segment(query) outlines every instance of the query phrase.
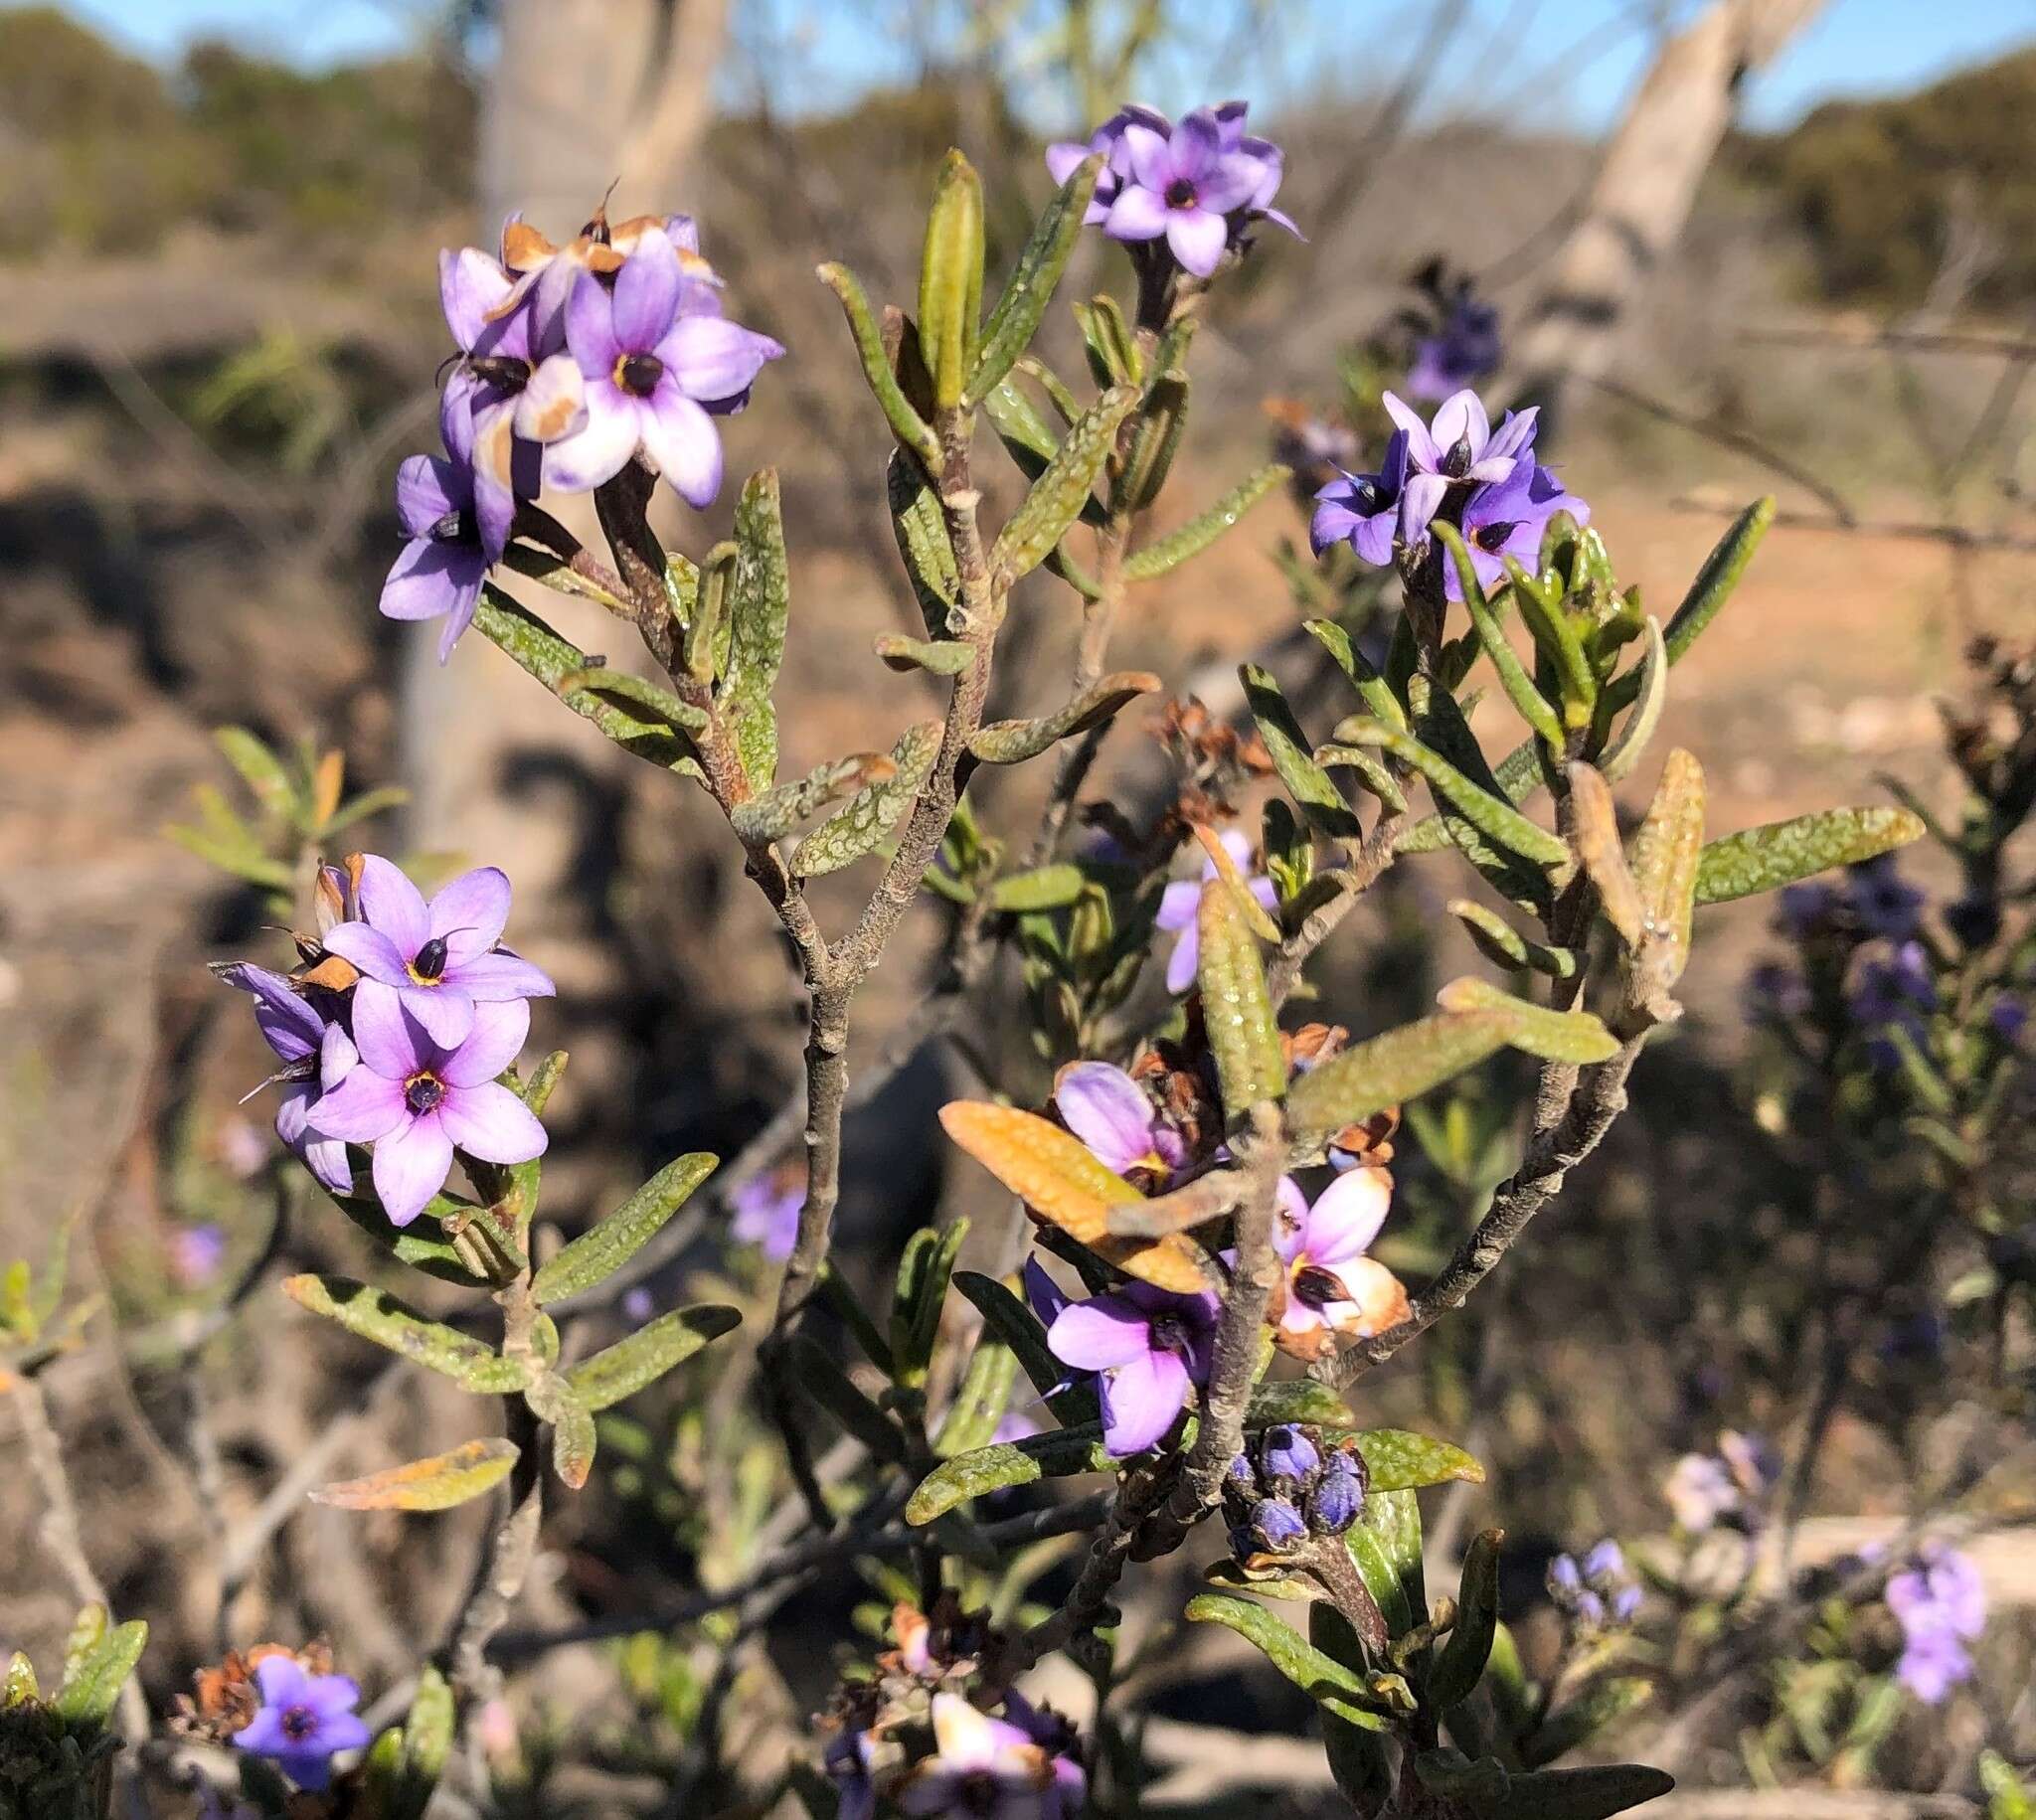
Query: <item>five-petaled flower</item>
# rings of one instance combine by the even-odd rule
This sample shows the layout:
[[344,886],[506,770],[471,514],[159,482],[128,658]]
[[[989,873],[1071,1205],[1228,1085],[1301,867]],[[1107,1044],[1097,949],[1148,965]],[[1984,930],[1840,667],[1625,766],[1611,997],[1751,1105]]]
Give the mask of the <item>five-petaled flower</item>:
[[[932,1721],[936,1753],[920,1761],[898,1799],[906,1814],[922,1817],[956,1815],[957,1820],[1074,1820],[1086,1796],[1086,1777],[1073,1756],[1052,1750],[1036,1737],[1037,1727],[988,1717],[957,1694],[937,1693],[932,1699]],[[1030,1718],[1033,1710],[1007,1696],[1007,1706]]]
[[1405,1287],[1389,1268],[1365,1254],[1382,1226],[1390,1206],[1393,1182],[1385,1169],[1357,1166],[1335,1177],[1310,1206],[1292,1178],[1281,1178],[1273,1244],[1284,1268],[1283,1295],[1275,1337],[1278,1347],[1294,1356],[1313,1361],[1334,1351],[1339,1341],[1373,1336],[1406,1319],[1410,1309]]
[[[1216,863],[1205,858],[1200,879],[1169,883],[1162,893],[1154,922],[1160,930],[1179,932],[1170,956],[1166,974],[1167,990],[1176,994],[1186,991],[1196,978],[1199,959],[1199,909],[1203,884],[1217,876]],[[1220,836],[1223,846],[1242,871],[1248,868],[1252,858],[1252,841],[1242,830],[1230,829]],[[1246,882],[1255,899],[1270,912],[1277,909],[1277,889],[1269,876],[1249,875]]]
[[256,1027],[283,1066],[271,1078],[282,1086],[274,1127],[279,1140],[304,1162],[321,1184],[339,1194],[351,1193],[352,1178],[344,1143],[317,1130],[308,1119],[323,1094],[339,1085],[358,1061],[355,1049],[340,1019],[324,1017],[284,975],[249,963],[235,962],[217,967],[219,978],[254,997]]
[[1364,474],[1341,473],[1318,491],[1310,526],[1311,546],[1318,556],[1333,543],[1347,543],[1361,560],[1374,567],[1391,566],[1409,470],[1409,436],[1405,430],[1396,430],[1387,442],[1378,471]]
[[1055,1076],[1054,1102],[1066,1127],[1107,1168],[1153,1192],[1163,1189],[1186,1159],[1186,1146],[1181,1136],[1126,1071],[1099,1060],[1066,1064]]
[[1981,1635],[1985,1622],[1984,1584],[1971,1559],[1941,1544],[1927,1544],[1915,1560],[1889,1579],[1884,1597],[1902,1629],[1905,1645],[1895,1673],[1901,1684],[1927,1705],[1940,1705],[1952,1689],[1971,1678],[1974,1666],[1967,1645]]
[[553,981],[532,963],[498,945],[510,910],[511,885],[499,868],[477,868],[448,883],[427,903],[402,871],[381,856],[363,856],[358,877],[360,919],[334,925],[322,938],[327,951],[341,956],[362,973],[355,1003],[382,1006],[398,1000],[433,1042],[446,1049],[458,1048],[473,1028],[476,1005],[553,995]]
[[767,1262],[781,1262],[790,1256],[796,1241],[799,1218],[806,1194],[804,1172],[796,1167],[778,1170],[753,1178],[735,1191],[730,1203],[734,1215],[729,1232],[738,1242],[757,1245]]
[[317,1794],[329,1787],[332,1757],[339,1752],[364,1746],[371,1737],[368,1728],[355,1712],[361,1697],[357,1683],[340,1675],[311,1675],[293,1658],[277,1653],[263,1658],[254,1670],[262,1700],[253,1720],[232,1737],[238,1749],[271,1759],[302,1789]]
[[484,516],[475,471],[475,428],[470,384],[448,384],[440,402],[440,424],[445,456],[411,456],[399,466],[396,493],[399,521],[407,540],[385,581],[380,600],[382,615],[399,620],[444,619],[437,655],[443,663],[473,617],[485,576],[506,547],[510,519],[497,506]]
[[1055,1357],[1078,1370],[1103,1374],[1099,1384],[1106,1450],[1116,1458],[1138,1453],[1159,1443],[1187,1405],[1193,1390],[1207,1383],[1220,1304],[1213,1293],[1180,1294],[1130,1280],[1121,1289],[1063,1306],[1048,1328],[1048,1344]]
[[476,1005],[467,1037],[455,1047],[437,1044],[394,993],[356,999],[353,1032],[361,1063],[312,1109],[313,1127],[330,1137],[374,1145],[373,1181],[390,1222],[402,1228],[417,1218],[445,1183],[456,1148],[481,1161],[507,1165],[530,1161],[546,1149],[547,1133],[522,1100],[496,1077],[515,1059],[527,1037],[530,1011],[523,999]]
[[1476,393],[1466,389],[1449,397],[1437,410],[1431,423],[1390,391],[1383,396],[1382,405],[1397,427],[1406,434],[1409,475],[1402,494],[1401,539],[1410,546],[1419,542],[1452,486],[1490,484],[1507,480],[1518,461],[1531,452],[1539,409],[1508,414],[1495,431]]
[[[1553,470],[1531,460],[1531,442],[1504,479],[1479,487],[1465,503],[1460,529],[1473,569],[1483,589],[1494,590],[1506,580],[1504,558],[1513,557],[1531,573],[1536,566],[1542,537],[1552,517],[1567,511],[1579,526],[1590,522],[1589,504],[1567,491]],[[1462,584],[1453,561],[1442,565],[1446,598],[1461,602]]]

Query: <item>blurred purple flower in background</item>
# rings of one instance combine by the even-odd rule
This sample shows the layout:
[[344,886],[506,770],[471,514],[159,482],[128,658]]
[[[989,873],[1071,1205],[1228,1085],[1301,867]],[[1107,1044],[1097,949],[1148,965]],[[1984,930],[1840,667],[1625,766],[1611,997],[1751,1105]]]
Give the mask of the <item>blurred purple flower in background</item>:
[[1902,1629],[1905,1645],[1895,1673],[1901,1684],[1925,1704],[1940,1705],[1953,1688],[1970,1679],[1975,1669],[1966,1645],[1980,1636],[1985,1624],[1985,1590],[1977,1569],[1970,1559],[1942,1544],[1926,1544],[1912,1564],[1889,1579],[1884,1597]]
[[1416,400],[1435,402],[1490,376],[1501,364],[1502,352],[1496,308],[1473,297],[1463,287],[1448,301],[1439,331],[1417,341],[1413,363],[1404,382],[1405,390]]
[[273,1760],[301,1789],[322,1793],[330,1784],[332,1756],[368,1744],[370,1730],[354,1711],[362,1697],[357,1683],[340,1675],[313,1676],[287,1655],[270,1655],[257,1664],[254,1672],[262,1700],[253,1720],[232,1737],[236,1748]]
[[1798,941],[1828,931],[1844,902],[1837,888],[1827,882],[1818,881],[1786,885],[1780,894],[1775,926]]
[[[1045,1722],[1026,1703],[1008,1696],[1005,1704],[1015,1719],[992,1719],[955,1694],[937,1693],[931,1703],[935,1754],[922,1761],[898,1798],[905,1813],[924,1818],[951,1815],[960,1820],[1074,1820],[1086,1798],[1086,1777],[1072,1756],[1052,1751],[1035,1735]],[[1013,1723],[1020,1713],[1034,1724]]]
[[1896,856],[1888,852],[1849,869],[1844,901],[1862,929],[1868,934],[1907,943],[1917,932],[1926,895],[1901,877]]
[[735,1191],[730,1204],[734,1215],[730,1229],[731,1237],[739,1242],[758,1245],[766,1260],[779,1263],[789,1257],[796,1243],[799,1217],[807,1189],[801,1170],[781,1169],[754,1178]]
[[215,1278],[224,1262],[227,1251],[226,1236],[217,1224],[178,1227],[171,1235],[168,1243],[170,1270],[178,1285],[187,1289],[201,1288]]
[[1924,1013],[1936,1007],[1938,994],[1929,952],[1920,941],[1910,940],[1900,943],[1889,958],[1872,958],[1863,964],[1847,1001],[1853,1020],[1867,1033],[1866,1052],[1874,1067],[1887,1073],[1900,1065],[1900,1051],[1888,1033],[1899,1029],[1920,1046],[1926,1038]]
[[[1195,981],[1199,958],[1198,914],[1203,884],[1217,876],[1214,860],[1205,859],[1199,880],[1172,882],[1164,888],[1154,921],[1160,930],[1177,931],[1179,936],[1170,955],[1166,976],[1167,991],[1178,994],[1186,991]],[[1220,836],[1223,846],[1247,878],[1247,884],[1253,895],[1270,913],[1277,908],[1276,888],[1269,876],[1250,874],[1254,844],[1245,832],[1233,828]]]

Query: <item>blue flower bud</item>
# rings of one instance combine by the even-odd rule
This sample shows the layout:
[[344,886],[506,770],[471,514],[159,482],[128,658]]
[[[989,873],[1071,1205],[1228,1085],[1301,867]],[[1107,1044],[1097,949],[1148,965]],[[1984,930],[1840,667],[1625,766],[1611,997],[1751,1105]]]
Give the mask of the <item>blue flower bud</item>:
[[1320,1455],[1314,1444],[1305,1433],[1295,1427],[1282,1425],[1267,1428],[1262,1442],[1261,1467],[1269,1480],[1284,1480],[1296,1485],[1307,1485],[1320,1469]]
[[1614,1539],[1603,1540],[1588,1552],[1581,1566],[1582,1576],[1588,1580],[1621,1577],[1625,1572],[1625,1565],[1621,1549]]
[[1339,1535],[1348,1530],[1361,1512],[1365,1498],[1365,1485],[1347,1456],[1339,1453],[1332,1456],[1307,1502],[1308,1527],[1319,1534]]
[[1258,1548],[1266,1552],[1280,1553],[1287,1551],[1303,1539],[1307,1532],[1301,1514],[1290,1504],[1280,1498],[1262,1499],[1253,1509],[1250,1526],[1251,1535]]
[[1560,1604],[1574,1597],[1582,1588],[1582,1576],[1577,1562],[1569,1554],[1561,1554],[1552,1561],[1547,1572],[1547,1582],[1551,1595]]
[[1636,1583],[1629,1582],[1617,1590],[1613,1596],[1612,1610],[1614,1621],[1620,1624],[1630,1623],[1637,1613],[1642,1597],[1642,1588]]
[[1247,1453],[1240,1452],[1234,1455],[1227,1469],[1226,1475],[1230,1485],[1240,1490],[1250,1491],[1256,1487],[1256,1472]]
[[1573,1610],[1579,1622],[1592,1629],[1602,1628],[1606,1620],[1605,1602],[1597,1592],[1587,1589],[1575,1595]]

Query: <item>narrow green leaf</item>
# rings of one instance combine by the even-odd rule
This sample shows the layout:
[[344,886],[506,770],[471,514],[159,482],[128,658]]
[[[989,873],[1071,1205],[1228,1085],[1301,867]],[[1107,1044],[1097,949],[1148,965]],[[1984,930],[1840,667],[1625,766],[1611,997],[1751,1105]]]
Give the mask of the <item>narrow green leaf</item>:
[[423,1317],[383,1291],[344,1277],[301,1274],[284,1279],[282,1290],[303,1308],[332,1320],[350,1332],[453,1380],[464,1389],[481,1394],[505,1395],[524,1388],[531,1368],[522,1360],[501,1357],[478,1339]]
[[1560,681],[1563,724],[1573,728],[1588,727],[1599,698],[1599,681],[1577,627],[1559,592],[1549,593],[1510,556],[1504,562],[1519,610],[1537,646]]
[[1748,507],[1725,533],[1701,567],[1689,591],[1670,620],[1663,639],[1669,663],[1678,662],[1732,595],[1774,520],[1777,502],[1773,496],[1765,496]]
[[1368,790],[1387,809],[1396,814],[1406,814],[1409,806],[1405,793],[1384,762],[1375,753],[1363,747],[1343,745],[1330,741],[1316,747],[1313,756],[1315,763],[1324,769],[1348,768],[1354,770],[1362,787]]
[[876,1458],[897,1463],[906,1457],[906,1438],[895,1422],[855,1385],[832,1357],[806,1334],[796,1334],[788,1343],[791,1366],[799,1385],[818,1406],[833,1415],[846,1432],[862,1442]]
[[104,1726],[110,1719],[121,1691],[137,1665],[148,1640],[148,1624],[137,1619],[106,1630],[74,1662],[68,1663],[64,1682],[50,1703],[53,1711],[71,1727]]
[[1132,699],[1160,689],[1160,679],[1150,672],[1126,671],[1108,674],[1057,712],[1037,719],[1003,721],[982,726],[969,741],[968,749],[981,761],[999,764],[1017,763],[1039,755],[1055,744],[1110,719]]
[[1465,1451],[1450,1444],[1416,1432],[1391,1428],[1364,1429],[1350,1436],[1366,1463],[1370,1493],[1385,1494],[1416,1490],[1450,1481],[1482,1483],[1486,1474],[1479,1462]]
[[1384,678],[1357,649],[1347,630],[1333,619],[1312,618],[1303,622],[1304,628],[1326,649],[1376,718],[1403,731],[1407,729],[1406,710]]
[[32,1661],[23,1651],[15,1650],[9,1659],[5,1673],[4,1683],[0,1683],[0,1712],[40,1699],[40,1687]]
[[1037,912],[1066,907],[1077,899],[1088,886],[1087,875],[1076,864],[1061,862],[1025,872],[1008,875],[995,881],[990,890],[991,907],[995,910],[1008,913]]
[[594,1415],[565,1378],[549,1371],[541,1374],[525,1392],[525,1402],[552,1429],[552,1462],[555,1475],[570,1489],[581,1490],[590,1476],[598,1440]]
[[[1491,771],[1500,796],[1510,805],[1517,808],[1545,784],[1539,738],[1535,736],[1513,748]],[[1404,830],[1395,842],[1396,852],[1407,854],[1447,850],[1453,843],[1443,815],[1439,813],[1425,818]]]
[[1721,903],[1780,888],[1832,868],[1857,864],[1920,839],[1926,831],[1922,820],[1906,808],[1868,806],[1816,812],[1731,834],[1704,845],[1698,865],[1695,902],[1701,906]]
[[265,810],[279,818],[288,818],[296,807],[297,791],[282,760],[249,729],[229,725],[214,730],[214,742]]
[[1026,575],[1053,551],[1083,511],[1098,477],[1114,446],[1117,427],[1139,397],[1130,387],[1115,387],[1103,393],[1068,433],[1023,502],[1002,529],[991,552],[991,566],[1008,583]]
[[989,1444],[1007,1409],[1019,1370],[1015,1352],[1000,1341],[985,1335],[978,1343],[933,1439],[933,1452],[942,1459],[952,1458]]
[[672,1161],[644,1184],[615,1212],[562,1248],[533,1278],[532,1295],[541,1304],[554,1302],[601,1283],[647,1242],[718,1166],[719,1158],[711,1153],[690,1153]]
[[933,381],[935,405],[945,411],[960,405],[966,379],[975,359],[983,278],[984,247],[983,198],[980,178],[963,154],[950,148],[942,162],[927,224],[920,276],[918,329],[922,355]]
[[793,849],[788,868],[798,878],[821,876],[841,869],[873,852],[908,811],[933,767],[941,741],[941,722],[928,719],[905,730],[889,755],[895,769],[889,778],[864,786],[839,810]]
[[1134,416],[1130,443],[1111,489],[1111,511],[1122,515],[1148,509],[1163,488],[1176,457],[1186,427],[1190,390],[1188,377],[1183,371],[1162,371],[1147,389]]
[[1297,1422],[1347,1428],[1353,1420],[1349,1408],[1335,1392],[1317,1381],[1306,1379],[1262,1383],[1252,1391],[1244,1425],[1249,1432],[1269,1425]]
[[1387,1032],[1335,1056],[1292,1082],[1287,1101],[1289,1121],[1299,1131],[1333,1132],[1429,1090],[1481,1062],[1506,1044],[1511,1019],[1493,1012],[1442,1013]]
[[1309,752],[1307,741],[1272,672],[1254,664],[1245,664],[1239,670],[1248,703],[1278,777],[1308,821],[1333,839],[1349,841],[1362,839],[1362,824],[1334,781]]
[[846,266],[831,261],[816,268],[818,277],[835,293],[843,308],[867,383],[899,443],[917,456],[929,474],[937,474],[942,466],[938,438],[906,398],[885,349],[883,336],[860,282]]
[[315,1502],[342,1509],[369,1510],[436,1511],[452,1508],[484,1494],[507,1477],[519,1455],[514,1443],[498,1438],[469,1441],[450,1451],[353,1480],[328,1483],[309,1494]]
[[1561,751],[1564,742],[1563,724],[1555,709],[1542,696],[1508,640],[1486,596],[1458,528],[1437,520],[1434,527],[1455,569],[1466,607],[1478,640],[1515,709],[1553,750]]
[[612,670],[603,664],[590,666],[563,676],[556,687],[559,694],[586,693],[604,701],[637,721],[665,726],[682,735],[694,735],[706,729],[710,719],[705,712],[686,703],[665,687],[626,671]]
[[1164,576],[1211,545],[1219,537],[1238,523],[1258,501],[1290,478],[1291,469],[1275,462],[1255,471],[1215,505],[1162,538],[1132,553],[1123,564],[1124,578],[1133,582],[1149,580]]
[[955,1259],[968,1229],[967,1221],[959,1218],[943,1229],[924,1228],[912,1236],[902,1257],[893,1298],[890,1339],[896,1381],[913,1387],[925,1383]]
[[1619,1764],[1515,1773],[1509,1776],[1505,1803],[1495,1811],[1495,1820],[1605,1820],[1669,1794],[1676,1785],[1674,1777],[1659,1769],[1637,1764]]
[[1182,1614],[1191,1622],[1217,1622],[1237,1632],[1255,1645],[1281,1674],[1319,1704],[1334,1710],[1346,1723],[1381,1731],[1390,1728],[1391,1718],[1373,1708],[1377,1696],[1363,1678],[1305,1639],[1279,1616],[1256,1601],[1225,1592],[1207,1592],[1190,1599]]
[[1094,153],[1078,166],[1040,217],[982,331],[981,348],[964,396],[964,404],[980,404],[1030,345],[1076,245],[1103,160]]
[[1415,1491],[1408,1489],[1385,1492],[1373,1484],[1357,1523],[1346,1534],[1345,1541],[1394,1637],[1399,1637],[1428,1621],[1422,1551],[1422,1523]]
[[1114,1471],[1118,1463],[1105,1451],[1099,1424],[1088,1424],[981,1447],[941,1463],[918,1485],[904,1511],[907,1523],[921,1527],[973,1499],[1007,1487],[1084,1473]]
[[937,496],[916,460],[902,450],[893,450],[886,467],[887,493],[898,548],[930,634],[937,637],[948,628],[948,616],[959,600],[958,572]]
[[1100,388],[1137,384],[1142,374],[1142,361],[1115,300],[1104,293],[1071,306],[1084,340],[1092,376]]
[[401,1733],[401,1751],[386,1820],[422,1820],[449,1759],[455,1730],[455,1705],[448,1682],[436,1667],[426,1664],[420,1673],[418,1687]]
[[772,698],[784,651],[789,604],[789,581],[777,469],[767,467],[751,476],[738,499],[735,516],[737,555],[727,593],[729,645],[717,698],[753,791],[766,790],[774,780],[777,758],[777,723]]
[[897,635],[885,635],[875,641],[875,654],[893,671],[921,670],[935,675],[953,677],[968,669],[978,656],[977,647],[969,642],[954,640],[923,641]]
[[1031,400],[1012,380],[1007,379],[989,391],[982,405],[1010,458],[1029,482],[1038,480],[1059,447],[1061,438]]
[[1569,859],[1568,849],[1558,837],[1527,819],[1503,799],[1484,790],[1432,747],[1380,722],[1358,716],[1339,725],[1334,734],[1338,742],[1382,747],[1423,774],[1440,797],[1482,835],[1512,853],[1544,867],[1563,866]]
[[1609,1059],[1618,1048],[1617,1041],[1597,1016],[1583,1011],[1559,1011],[1520,999],[1485,980],[1467,976],[1447,983],[1436,996],[1444,1012],[1475,1013],[1491,1012],[1508,1019],[1507,1043],[1512,1047],[1539,1058],[1581,1065],[1595,1064]]
[[1549,1764],[1646,1704],[1653,1692],[1653,1682],[1639,1675],[1599,1679],[1550,1717],[1521,1746],[1521,1758],[1531,1769]]
[[1238,1118],[1261,1101],[1277,1100],[1284,1095],[1286,1071],[1257,939],[1247,925],[1234,893],[1219,878],[1203,886],[1198,912],[1199,950],[1198,979],[1209,1046],[1216,1063],[1223,1107],[1228,1118]]
[[1563,980],[1574,976],[1579,961],[1573,949],[1553,947],[1531,939],[1492,910],[1469,899],[1450,900],[1444,908],[1461,921],[1474,944],[1497,965],[1519,969],[1531,969]]
[[670,1372],[711,1342],[740,1325],[741,1311],[728,1305],[706,1304],[666,1313],[611,1346],[569,1369],[564,1378],[579,1401],[591,1411],[603,1410]]
[[[425,1206],[423,1217],[409,1229],[393,1228],[381,1203],[371,1195],[329,1196],[335,1206],[370,1240],[397,1259],[435,1278],[470,1288],[476,1281],[504,1284],[520,1271],[521,1263],[490,1214],[469,1202],[441,1193]],[[438,1236],[441,1224],[453,1221],[464,1235],[459,1241]]]
[[1597,762],[1607,781],[1618,782],[1632,771],[1655,732],[1666,701],[1668,659],[1659,623],[1651,614],[1645,620],[1646,647],[1636,674],[1636,697],[1631,714]]
[[820,810],[870,784],[894,778],[896,765],[887,753],[863,752],[824,762],[799,778],[776,786],[736,806],[730,816],[731,827],[747,845],[785,838]]
[[1499,1551],[1504,1532],[1488,1529],[1474,1537],[1466,1550],[1458,1585],[1456,1622],[1433,1664],[1426,1691],[1433,1706],[1443,1710],[1469,1697],[1482,1678],[1491,1653],[1499,1615]]

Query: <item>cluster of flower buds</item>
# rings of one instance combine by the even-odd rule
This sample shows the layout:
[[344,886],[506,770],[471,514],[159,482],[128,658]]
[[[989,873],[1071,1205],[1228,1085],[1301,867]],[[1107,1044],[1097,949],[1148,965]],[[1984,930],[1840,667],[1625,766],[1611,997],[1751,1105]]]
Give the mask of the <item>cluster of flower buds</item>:
[[510,909],[510,882],[498,868],[476,868],[449,883],[427,902],[396,865],[376,855],[352,855],[341,867],[321,867],[314,892],[317,933],[295,936],[301,965],[287,975],[244,961],[219,965],[219,977],[254,997],[256,1026],[282,1066],[268,1080],[281,1086],[276,1133],[325,1187],[339,1195],[354,1192],[348,1144],[373,1145],[373,1182],[385,1214],[399,1228],[413,1222],[443,1187],[457,1152],[491,1165],[530,1162],[547,1148],[545,1128],[515,1092],[497,1079],[521,1052],[528,1033],[531,1000],[556,990],[547,974],[499,943]]
[[[1545,528],[1558,513],[1567,512],[1580,526],[1589,522],[1590,507],[1566,491],[1554,471],[1533,459],[1538,411],[1509,412],[1495,430],[1475,393],[1464,389],[1443,401],[1430,423],[1392,392],[1385,395],[1383,405],[1396,426],[1376,473],[1339,475],[1318,493],[1310,539],[1317,554],[1338,542],[1347,543],[1361,561],[1377,568],[1423,562],[1431,544],[1430,526],[1439,520],[1458,526],[1481,586],[1495,590],[1506,579],[1505,558],[1534,567]],[[1451,563],[1440,565],[1446,598],[1461,600],[1461,583]]]
[[333,1757],[368,1744],[371,1734],[357,1712],[362,1690],[351,1678],[334,1673],[330,1649],[318,1642],[296,1651],[271,1643],[229,1653],[221,1664],[199,1671],[194,1678],[195,1695],[179,1698],[178,1731],[271,1760],[299,1789],[320,1794],[331,1786]]
[[1552,1601],[1578,1628],[1592,1633],[1624,1626],[1635,1618],[1643,1592],[1617,1542],[1607,1538],[1588,1551],[1581,1562],[1569,1554],[1558,1555],[1547,1570],[1547,1587]]
[[1233,1457],[1222,1491],[1233,1553],[1246,1568],[1272,1566],[1300,1549],[1313,1538],[1342,1536],[1361,1516],[1370,1483],[1366,1463],[1353,1444],[1331,1442],[1318,1430],[1293,1423],[1267,1427],[1254,1449]]
[[598,210],[574,240],[558,247],[516,216],[504,226],[498,256],[473,248],[440,254],[441,303],[457,354],[440,403],[442,456],[416,455],[399,468],[396,504],[407,541],[381,593],[381,612],[401,620],[442,619],[441,662],[473,617],[483,580],[507,549],[519,505],[546,490],[573,494],[598,488],[639,458],[696,508],[711,503],[721,487],[722,451],[714,416],[740,412],[762,367],[784,353],[780,344],[724,317],[720,281],[699,251],[698,229],[688,216],[642,217],[611,225]]

